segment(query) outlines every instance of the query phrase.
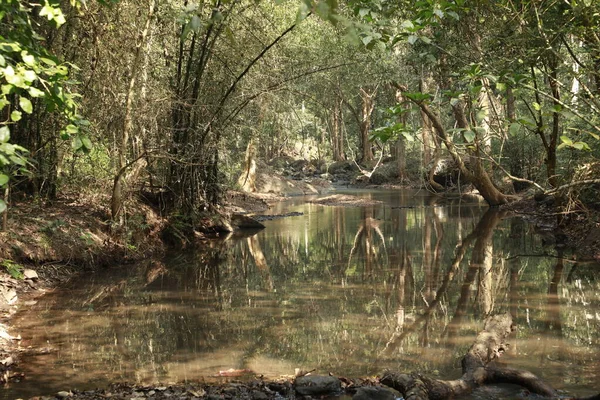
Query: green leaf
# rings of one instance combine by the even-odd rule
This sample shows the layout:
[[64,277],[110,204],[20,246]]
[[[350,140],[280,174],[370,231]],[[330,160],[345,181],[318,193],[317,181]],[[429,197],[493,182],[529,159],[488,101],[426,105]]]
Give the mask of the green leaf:
[[7,208],[6,203],[5,204],[4,200],[0,199],[0,213],[4,212]]
[[43,91],[38,89],[34,87],[30,87],[28,90],[29,95],[34,98],[37,98],[42,97],[46,94]]
[[33,112],[33,108],[32,104],[30,100],[24,97],[20,97],[19,102],[20,108],[25,112],[28,114],[30,114]]
[[486,110],[482,109],[478,111],[477,110],[476,117],[475,115],[477,121],[480,122],[481,122],[487,117],[487,113]]
[[573,145],[573,141],[568,137],[564,135],[563,135],[561,136],[560,137],[561,141],[566,145],[569,146]]
[[456,12],[452,11],[447,11],[446,14],[450,16],[456,20],[458,21],[460,18],[458,14]]
[[52,67],[57,65],[55,61],[49,58],[45,57],[41,57],[40,60],[47,65]]
[[400,28],[408,30],[412,30],[414,29],[414,25],[412,21],[410,20],[405,20],[400,26]]
[[75,151],[77,151],[81,149],[83,145],[83,143],[80,137],[78,136],[77,136],[73,138],[72,145],[72,149]]
[[532,120],[528,118],[522,118],[518,120],[518,122],[525,126],[532,128],[534,128],[536,127],[536,123]]
[[16,110],[11,113],[11,121],[16,122],[20,121],[22,117],[22,113],[20,111]]
[[76,125],[70,124],[68,125],[67,125],[65,129],[68,134],[75,134],[79,132],[79,128]]
[[88,150],[92,150],[93,146],[92,142],[91,141],[87,136],[83,136],[81,140],[84,147]]
[[10,131],[8,127],[9,126],[4,126],[0,127],[0,143],[7,143],[10,138]]
[[26,164],[26,162],[24,158],[18,155],[13,155],[9,156],[9,158],[12,163],[21,166],[25,166]]
[[199,16],[197,15],[195,15],[191,18],[190,23],[190,29],[194,31],[194,32],[198,32],[202,26],[202,22]]
[[469,143],[472,143],[476,136],[474,132],[470,130],[467,130],[463,132],[463,136],[465,140]]
[[3,186],[9,182],[9,176],[4,174],[0,174],[0,186]]
[[3,95],[7,95],[10,94],[14,87],[12,84],[5,84],[1,86],[1,90]]
[[6,62],[4,56],[3,57],[0,53],[0,67],[4,67],[6,64]]
[[9,143],[4,143],[0,144],[0,151],[9,156],[14,154],[15,152],[15,146]]
[[26,50],[23,50],[21,53],[22,58],[24,63],[29,66],[31,67],[35,65],[35,57],[27,52]]
[[537,111],[540,111],[541,109],[541,105],[539,103],[535,102],[532,103],[533,108]]
[[26,82],[34,82],[37,78],[37,74],[32,70],[26,70],[23,72],[23,76]]
[[509,127],[509,132],[511,136],[516,136],[519,132],[521,127],[519,123],[511,123],[511,125]]
[[407,131],[402,131],[401,134],[406,140],[410,142],[414,142],[415,140],[414,136],[409,132]]
[[414,45],[418,39],[419,38],[415,35],[410,35],[407,40],[408,40],[409,44]]
[[368,14],[369,14],[370,10],[371,9],[365,8],[360,8],[358,13],[361,18]]

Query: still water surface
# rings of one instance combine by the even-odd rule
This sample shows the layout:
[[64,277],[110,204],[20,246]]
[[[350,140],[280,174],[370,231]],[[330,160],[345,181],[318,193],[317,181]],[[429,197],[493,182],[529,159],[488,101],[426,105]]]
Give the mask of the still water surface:
[[[233,238],[204,249],[167,255],[164,260],[124,266],[77,280],[64,290],[49,295],[16,318],[23,345],[44,349],[43,354],[26,357],[21,364],[27,379],[0,391],[0,396],[7,399],[53,393],[60,390],[100,388],[115,380],[148,383],[214,379],[215,374],[228,369],[248,369],[271,378],[294,374],[295,368],[352,377],[374,376],[384,368],[406,371],[416,370],[442,378],[460,377],[460,359],[473,341],[486,315],[511,311],[519,327],[503,362],[512,367],[529,369],[562,390],[581,395],[600,392],[600,282],[597,277],[598,266],[573,261],[568,253],[544,243],[543,237],[524,221],[493,210],[473,200],[444,200],[416,191],[361,191],[353,194],[383,201],[381,205],[365,207],[334,207],[306,203],[304,199],[293,199],[269,211],[274,214],[297,211],[304,215],[265,221],[266,229],[253,236]],[[511,397],[499,389],[483,398]]]

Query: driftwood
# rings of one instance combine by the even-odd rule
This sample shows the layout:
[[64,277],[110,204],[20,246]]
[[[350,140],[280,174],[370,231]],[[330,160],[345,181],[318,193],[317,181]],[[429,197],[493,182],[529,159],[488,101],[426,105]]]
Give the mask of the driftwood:
[[[445,400],[468,394],[478,387],[487,384],[509,383],[522,386],[531,393],[550,398],[559,398],[558,393],[540,378],[530,372],[496,366],[492,362],[501,356],[508,347],[507,339],[514,328],[511,314],[508,313],[491,317],[486,320],[483,331],[479,333],[474,343],[462,360],[462,377],[456,380],[446,380],[432,379],[415,373],[411,374],[401,374],[390,371],[385,372],[380,380],[381,383],[397,390],[402,394],[406,400]],[[586,398],[584,400],[600,400],[600,394]]]

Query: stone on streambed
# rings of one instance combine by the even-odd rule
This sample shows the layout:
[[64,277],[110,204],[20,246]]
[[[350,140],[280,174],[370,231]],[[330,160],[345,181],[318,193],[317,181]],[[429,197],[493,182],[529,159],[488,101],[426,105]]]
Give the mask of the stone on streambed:
[[341,381],[337,378],[332,376],[310,375],[300,377],[295,380],[295,389],[299,394],[312,396],[313,395],[324,395],[337,393],[341,391]]
[[27,280],[28,279],[33,281],[39,279],[37,272],[33,270],[29,269],[25,269],[23,272],[23,279]]
[[352,400],[394,400],[398,397],[391,391],[387,389],[380,387],[375,386],[371,387],[360,387],[352,398]]

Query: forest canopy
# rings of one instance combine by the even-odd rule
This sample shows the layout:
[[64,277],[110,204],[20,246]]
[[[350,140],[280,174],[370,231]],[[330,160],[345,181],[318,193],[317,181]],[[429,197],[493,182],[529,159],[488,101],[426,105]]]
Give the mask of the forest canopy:
[[4,0],[0,5],[0,189],[0,212],[5,212],[13,197],[26,196],[51,199],[74,188],[111,193],[112,220],[117,224],[126,217],[129,195],[142,189],[160,196],[164,213],[190,216],[220,202],[225,189],[235,187],[250,143],[255,147],[257,159],[265,161],[288,155],[325,165],[349,160],[368,170],[378,165],[377,158],[393,158],[399,179],[437,192],[445,189],[432,175],[449,159],[460,174],[493,206],[511,202],[514,193],[528,188],[543,193],[560,193],[570,206],[598,202],[592,194],[598,182],[600,65],[599,4],[593,1],[381,1],[257,1],[253,0],[163,1]]

